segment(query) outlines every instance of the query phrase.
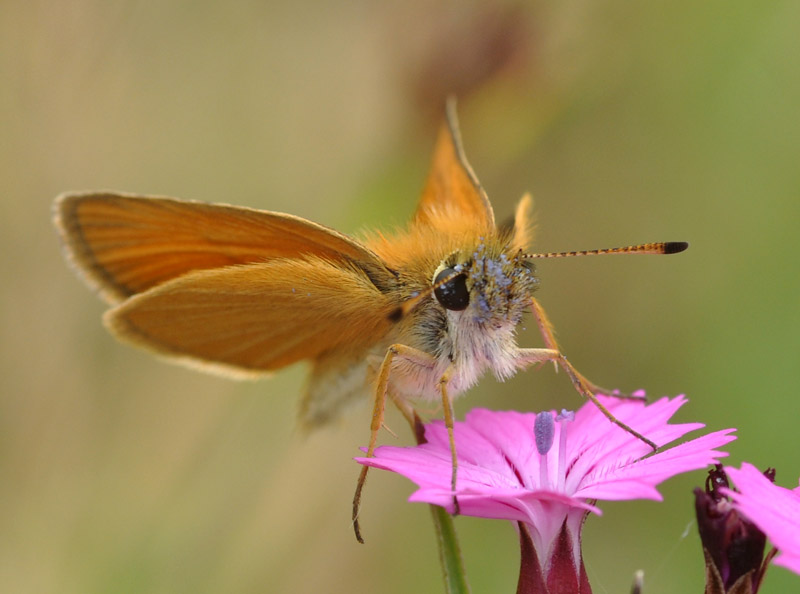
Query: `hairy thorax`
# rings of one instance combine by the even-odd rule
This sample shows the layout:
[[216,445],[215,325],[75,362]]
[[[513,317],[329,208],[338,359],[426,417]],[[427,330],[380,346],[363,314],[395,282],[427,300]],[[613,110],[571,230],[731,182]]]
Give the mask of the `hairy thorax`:
[[505,380],[518,370],[519,350],[516,341],[516,330],[537,283],[530,263],[497,247],[480,243],[475,249],[450,254],[434,272],[434,277],[445,271],[450,275],[463,275],[463,290],[468,292],[468,303],[463,310],[454,311],[431,299],[414,312],[414,323],[409,325],[413,330],[400,338],[405,343],[428,356],[397,356],[393,362],[390,385],[399,395],[409,398],[437,399],[441,397],[440,381],[445,377],[447,392],[453,398],[475,384],[485,371],[490,370],[500,380]]

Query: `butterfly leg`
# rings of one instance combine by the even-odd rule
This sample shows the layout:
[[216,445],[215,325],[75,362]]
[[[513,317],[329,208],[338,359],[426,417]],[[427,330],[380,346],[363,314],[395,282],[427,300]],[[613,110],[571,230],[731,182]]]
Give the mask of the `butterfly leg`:
[[[545,343],[546,347],[560,352],[560,349],[555,338],[555,334],[553,326],[542,307],[536,299],[532,299],[531,307],[538,327]],[[573,367],[573,373],[580,378],[582,384],[594,394],[601,393],[623,399],[646,400],[641,396],[628,395],[621,393],[617,390],[609,390],[594,383],[581,374]],[[553,362],[557,369],[558,365],[558,361],[554,360]]]
[[[367,457],[373,457],[377,444],[378,432],[383,425],[385,409],[386,396],[389,391],[389,379],[393,363],[399,360],[431,370],[437,361],[433,356],[423,351],[401,344],[394,344],[389,347],[379,369],[376,381],[373,411],[370,426],[370,438],[366,454]],[[358,519],[362,492],[369,470],[369,466],[362,466],[359,476],[353,501],[352,518],[355,535],[360,544],[364,542],[360,532],[360,527]],[[418,437],[420,432],[418,420],[412,408],[400,397],[391,392],[390,397],[410,424]],[[452,408],[450,408],[450,431],[452,444]]]
[[615,417],[597,398],[596,393],[611,393],[600,388],[588,380],[576,370],[559,349],[554,335],[552,326],[546,316],[542,307],[536,300],[532,299],[532,309],[547,349],[521,349],[519,360],[520,366],[524,367],[530,364],[547,360],[551,360],[562,367],[569,377],[576,390],[593,403],[604,416],[610,421],[649,446],[655,451],[657,447],[655,443]]
[[[445,424],[447,431],[452,463],[451,488],[453,495],[454,515],[460,515],[460,508],[456,494],[457,470],[458,464],[454,433],[454,414],[452,401],[448,394],[447,387],[454,369],[451,363],[439,380],[439,385]],[[406,418],[415,434],[418,443],[424,443],[424,428],[414,410],[409,406],[407,401],[390,392],[390,396]],[[434,362],[433,358],[428,358],[428,363]],[[425,357],[431,357],[425,353]]]
[[[460,509],[458,500],[455,494],[456,488],[458,462],[454,436],[454,415],[452,402],[448,395],[446,387],[452,374],[452,365],[439,380],[445,424],[447,429],[452,461],[451,488],[453,494],[454,515],[460,515]],[[414,409],[409,405],[408,401],[396,395],[390,390],[389,394],[394,403],[404,416],[413,430],[418,444],[425,443],[424,425]]]
[[439,380],[445,423],[448,434],[448,439],[451,452],[452,467],[451,478],[451,489],[453,496],[454,515],[460,515],[460,508],[456,494],[457,470],[458,465],[456,447],[454,435],[454,415],[452,401],[447,392],[447,387],[454,368],[451,363]]

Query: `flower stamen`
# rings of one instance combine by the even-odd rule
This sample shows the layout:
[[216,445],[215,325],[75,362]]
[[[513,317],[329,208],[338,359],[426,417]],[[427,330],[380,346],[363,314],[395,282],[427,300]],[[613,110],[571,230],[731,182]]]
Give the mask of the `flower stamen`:
[[555,429],[555,424],[553,414],[549,411],[545,411],[537,414],[534,422],[534,435],[537,450],[540,456],[540,462],[539,466],[540,476],[540,487],[546,489],[549,483],[548,453],[552,447],[554,441]]
[[557,486],[558,490],[562,490],[565,488],[566,476],[567,427],[566,424],[573,421],[575,417],[575,412],[562,409],[561,413],[555,419],[560,423],[559,440],[558,463]]

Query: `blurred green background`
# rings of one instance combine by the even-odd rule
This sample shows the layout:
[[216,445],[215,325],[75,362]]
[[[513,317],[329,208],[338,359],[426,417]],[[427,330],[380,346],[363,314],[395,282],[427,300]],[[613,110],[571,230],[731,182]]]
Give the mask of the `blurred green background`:
[[[612,0],[514,3],[136,2],[10,0],[0,4],[0,313],[0,592],[230,592],[439,592],[441,583],[428,509],[404,503],[413,486],[396,476],[372,474],[362,514],[366,546],[356,544],[349,524],[350,502],[358,469],[350,459],[368,439],[367,404],[336,426],[306,437],[294,425],[305,370],[300,365],[261,382],[239,384],[172,366],[111,339],[99,322],[104,307],[64,264],[50,219],[51,201],[60,191],[107,188],[238,204],[299,214],[347,232],[403,224],[412,211],[425,176],[444,94],[458,92],[465,149],[502,219],[525,190],[534,193],[538,219],[537,250],[571,250],[659,240],[688,240],[692,248],[681,256],[584,259],[542,262],[540,298],[558,330],[564,351],[582,372],[602,385],[647,389],[651,396],[686,392],[691,400],[678,418],[703,421],[712,429],[739,427],[729,462],[777,466],[779,484],[795,487],[800,470],[798,451],[800,180],[799,4],[795,2],[622,2]],[[664,502],[604,503],[605,516],[588,519],[583,552],[595,592],[626,592],[635,569],[644,569],[647,594],[702,591],[702,557],[694,528],[691,489],[705,478],[702,472],[667,482]],[[517,577],[518,545],[510,523],[458,518],[468,573],[475,592],[513,592]],[[545,367],[500,384],[488,378],[456,405],[459,416],[473,406],[528,410],[581,406],[566,378]],[[763,592],[797,590],[800,578],[773,567]],[[398,414],[391,414],[384,443],[411,441]],[[530,328],[521,343],[541,344]]]

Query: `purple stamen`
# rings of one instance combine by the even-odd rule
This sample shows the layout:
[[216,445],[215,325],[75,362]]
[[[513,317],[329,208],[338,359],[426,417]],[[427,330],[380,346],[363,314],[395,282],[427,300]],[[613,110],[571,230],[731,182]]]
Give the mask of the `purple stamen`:
[[554,438],[555,426],[553,415],[550,411],[546,411],[537,414],[534,423],[534,433],[537,450],[540,455],[544,456],[548,453],[552,446]]
[[554,440],[555,424],[553,414],[549,411],[545,411],[537,414],[534,423],[534,434],[537,450],[540,455],[540,462],[539,466],[540,472],[540,488],[547,488],[549,484],[548,453],[552,446]]

